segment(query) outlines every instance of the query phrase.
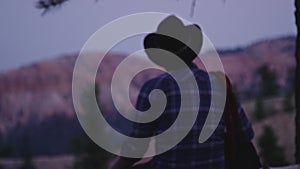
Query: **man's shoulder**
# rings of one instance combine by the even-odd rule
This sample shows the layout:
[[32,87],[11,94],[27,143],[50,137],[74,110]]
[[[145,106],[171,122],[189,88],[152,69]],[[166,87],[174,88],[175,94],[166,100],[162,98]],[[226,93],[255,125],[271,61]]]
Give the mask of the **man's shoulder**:
[[194,75],[203,79],[207,79],[205,80],[209,79],[209,73],[206,71],[202,69],[198,68],[193,70]]
[[172,79],[171,75],[167,74],[169,73],[164,73],[162,74],[161,74],[157,76],[152,78],[145,82],[142,88],[146,88],[144,87],[151,88],[157,88],[163,83]]
[[[156,87],[160,85],[164,85],[176,82],[175,78],[169,73],[166,72],[166,73],[161,74],[155,77],[150,79],[144,83],[144,86],[152,87]],[[210,76],[208,72],[195,66],[196,67],[192,67],[191,70],[193,74],[193,76],[197,79],[195,80],[205,81],[209,81],[209,76]],[[186,75],[181,75],[184,76]]]

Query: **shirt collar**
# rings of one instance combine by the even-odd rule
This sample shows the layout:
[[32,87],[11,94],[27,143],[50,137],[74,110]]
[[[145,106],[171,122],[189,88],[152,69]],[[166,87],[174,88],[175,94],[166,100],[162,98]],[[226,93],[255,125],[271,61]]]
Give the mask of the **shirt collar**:
[[181,80],[185,80],[189,77],[190,77],[191,74],[190,71],[193,73],[195,73],[198,68],[194,63],[191,63],[187,65],[187,67],[180,68],[175,70],[169,70],[169,72],[172,76],[176,76],[177,78]]

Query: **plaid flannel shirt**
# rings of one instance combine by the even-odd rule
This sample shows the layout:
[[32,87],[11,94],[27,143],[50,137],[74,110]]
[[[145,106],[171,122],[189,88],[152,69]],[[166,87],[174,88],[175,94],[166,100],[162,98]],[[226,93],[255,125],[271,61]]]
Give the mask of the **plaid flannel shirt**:
[[[193,89],[184,93],[189,93],[191,99],[192,99],[194,95],[200,95],[200,103],[194,103],[190,100],[192,105],[184,108],[186,114],[187,113],[193,110],[193,107],[199,107],[199,109],[196,121],[192,128],[184,139],[174,147],[166,152],[155,156],[152,161],[152,165],[154,169],[171,169],[175,168],[186,169],[225,169],[224,152],[225,121],[224,117],[219,121],[217,123],[217,128],[209,139],[205,142],[200,144],[198,141],[199,136],[207,116],[211,103],[211,93],[210,78],[214,81],[214,77],[208,75],[208,73],[198,68],[195,64],[188,66],[193,73],[198,85],[199,94]],[[159,89],[163,91],[167,98],[166,108],[159,118],[149,123],[134,123],[131,136],[136,137],[149,137],[154,135],[158,135],[170,127],[177,117],[181,104],[181,93],[175,80],[169,74],[165,73],[145,83],[141,89],[137,100],[136,109],[140,111],[147,111],[150,107],[148,96],[153,89]],[[239,114],[240,126],[238,130],[241,137],[246,140],[251,140],[254,135],[251,125],[246,116],[240,104],[238,110]],[[168,145],[168,140],[156,140],[156,146]],[[189,78],[187,74],[180,75],[182,82],[185,83],[189,83]],[[182,69],[172,73],[183,73]]]

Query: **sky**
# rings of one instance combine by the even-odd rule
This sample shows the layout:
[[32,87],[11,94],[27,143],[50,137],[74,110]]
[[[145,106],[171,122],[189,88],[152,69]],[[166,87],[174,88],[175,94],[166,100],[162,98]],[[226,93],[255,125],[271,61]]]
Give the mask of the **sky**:
[[[1,59],[0,66],[0,72],[8,71],[30,63],[53,58],[66,54],[74,54],[80,51],[84,44],[92,34],[105,25],[117,18],[131,14],[142,12],[163,12],[177,15],[199,25],[217,49],[233,48],[248,45],[260,40],[279,37],[287,35],[296,35],[296,28],[294,22],[294,0],[197,0],[194,16],[190,16],[192,0],[99,0],[96,2],[93,0],[72,0],[53,10],[42,16],[42,11],[35,8],[36,1],[12,0],[2,0],[0,3],[0,20],[1,24],[0,29],[0,55]],[[125,53],[131,53],[142,48],[143,35],[131,38],[113,49],[114,52]]]

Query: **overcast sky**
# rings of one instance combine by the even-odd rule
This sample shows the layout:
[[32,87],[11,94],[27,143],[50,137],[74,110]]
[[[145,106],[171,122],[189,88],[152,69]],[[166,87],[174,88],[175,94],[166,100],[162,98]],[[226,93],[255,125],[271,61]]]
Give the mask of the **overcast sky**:
[[[1,0],[0,5],[0,44],[1,48],[0,53],[1,58],[0,71],[5,71],[19,67],[19,66],[41,60],[59,56],[63,54],[71,54],[79,52],[86,40],[96,31],[104,25],[122,16],[139,12],[160,12],[176,14],[192,22],[199,24],[209,38],[217,48],[231,48],[248,45],[258,40],[296,34],[296,28],[294,22],[294,0],[225,0],[197,0],[194,17],[190,17],[191,0],[98,0],[97,4],[94,0],[72,0],[61,7],[51,11],[44,16],[40,16],[42,11],[35,8],[34,5],[35,1],[18,0]],[[142,48],[142,35],[129,40],[115,49],[117,52],[129,53]]]

